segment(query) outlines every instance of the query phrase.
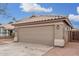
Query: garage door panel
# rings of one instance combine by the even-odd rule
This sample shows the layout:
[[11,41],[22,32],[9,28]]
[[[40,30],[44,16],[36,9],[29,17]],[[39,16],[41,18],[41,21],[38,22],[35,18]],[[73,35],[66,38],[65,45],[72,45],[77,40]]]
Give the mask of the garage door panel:
[[49,45],[53,44],[53,26],[44,26],[40,27],[34,27],[24,28],[20,28],[19,31],[19,41],[29,42],[33,43],[37,43],[41,44],[39,43],[44,44],[49,44]]

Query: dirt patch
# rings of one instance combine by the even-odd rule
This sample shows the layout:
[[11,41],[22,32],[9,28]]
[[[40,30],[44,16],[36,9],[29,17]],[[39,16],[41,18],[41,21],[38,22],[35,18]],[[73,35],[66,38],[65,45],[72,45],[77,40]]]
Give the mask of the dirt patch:
[[69,43],[66,47],[62,48],[55,47],[52,49],[48,51],[50,52],[48,52],[44,55],[51,56],[79,56],[79,43],[75,42],[69,42]]
[[1,45],[13,42],[13,40],[11,39],[0,39],[0,45]]

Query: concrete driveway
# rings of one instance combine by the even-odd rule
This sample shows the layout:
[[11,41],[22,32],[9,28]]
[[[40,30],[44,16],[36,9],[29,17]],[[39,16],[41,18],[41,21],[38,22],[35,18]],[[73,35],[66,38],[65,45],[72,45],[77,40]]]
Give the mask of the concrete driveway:
[[17,42],[15,43],[11,41],[6,41],[8,40],[4,41],[6,40],[0,42],[3,44],[0,44],[0,56],[40,56],[44,54],[49,50],[53,47],[51,47],[46,45],[36,44],[27,43],[21,42]]
[[34,44],[26,43],[22,42],[18,42],[14,43],[12,40],[8,40],[2,39],[4,40],[0,40],[0,56],[42,56],[40,55],[47,56],[79,56],[79,42],[69,42],[66,47],[62,48],[58,47],[54,47],[54,48],[46,45]]
[[46,55],[49,56],[79,56],[79,42],[69,42],[69,44],[67,44],[67,46],[63,48],[60,48],[56,47],[48,51],[45,55],[46,57]]

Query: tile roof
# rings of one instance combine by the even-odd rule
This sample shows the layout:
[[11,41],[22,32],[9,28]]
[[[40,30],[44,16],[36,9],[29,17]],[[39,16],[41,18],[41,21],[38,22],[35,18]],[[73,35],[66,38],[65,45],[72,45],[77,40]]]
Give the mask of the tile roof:
[[32,22],[38,21],[51,20],[52,19],[53,20],[65,18],[67,18],[67,16],[58,16],[46,15],[42,15],[40,16],[32,16],[28,18],[25,18],[20,21],[18,21],[14,24],[23,23],[24,23],[27,22],[25,23]]
[[26,23],[24,24],[29,24],[37,22],[50,21],[59,21],[63,20],[67,22],[65,23],[68,23],[71,27],[71,22],[69,20],[67,16],[60,16],[48,15],[43,15],[37,16],[39,15],[33,15],[33,16],[26,18],[23,19],[14,23],[13,25],[21,24]]
[[10,24],[3,24],[5,25],[0,25],[0,27],[2,27],[9,30],[16,28]]

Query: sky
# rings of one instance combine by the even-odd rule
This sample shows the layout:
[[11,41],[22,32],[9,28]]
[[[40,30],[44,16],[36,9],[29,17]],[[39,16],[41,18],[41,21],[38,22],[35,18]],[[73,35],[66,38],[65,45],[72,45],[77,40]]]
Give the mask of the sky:
[[[68,16],[69,19],[74,27],[75,28],[79,28],[79,4],[77,3],[25,3],[27,4],[23,3],[8,3],[7,5],[6,12],[7,10],[7,15],[10,16],[14,17],[17,19],[15,20],[20,20],[24,18],[25,17],[27,17],[33,15],[44,15],[48,14],[59,15],[63,15]],[[11,17],[6,17],[6,15],[2,15],[1,13],[0,18],[0,22],[1,24],[5,24],[10,22],[13,21]],[[5,7],[3,6],[1,7],[0,8],[1,8]]]

